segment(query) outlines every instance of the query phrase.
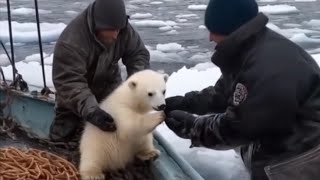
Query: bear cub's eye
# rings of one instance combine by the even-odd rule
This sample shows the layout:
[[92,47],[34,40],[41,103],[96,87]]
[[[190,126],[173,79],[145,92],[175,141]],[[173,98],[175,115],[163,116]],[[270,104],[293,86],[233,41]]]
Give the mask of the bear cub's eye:
[[148,96],[152,97],[152,96],[155,94],[150,92],[149,91]]
[[165,95],[166,91],[167,90],[163,90],[163,95]]

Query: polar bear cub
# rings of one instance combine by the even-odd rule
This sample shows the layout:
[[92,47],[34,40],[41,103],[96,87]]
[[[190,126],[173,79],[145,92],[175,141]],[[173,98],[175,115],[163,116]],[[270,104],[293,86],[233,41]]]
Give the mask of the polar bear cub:
[[123,168],[136,157],[142,160],[154,160],[160,155],[160,151],[156,149],[153,144],[153,137],[152,132],[159,124],[163,122],[165,116],[163,112],[165,105],[165,101],[166,83],[168,79],[168,75],[151,70],[142,70],[132,75],[117,88],[106,98],[100,104],[100,108],[106,111],[114,118],[117,128],[117,132],[105,132],[88,122],[86,122],[80,141],[80,160],[79,169],[82,180],[104,179],[104,171],[113,170],[117,170]]

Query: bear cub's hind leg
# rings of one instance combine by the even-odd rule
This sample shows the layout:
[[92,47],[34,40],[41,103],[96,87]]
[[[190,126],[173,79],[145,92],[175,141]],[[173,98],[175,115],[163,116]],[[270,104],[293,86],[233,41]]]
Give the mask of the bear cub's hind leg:
[[160,155],[160,151],[154,147],[153,142],[153,137],[152,132],[145,137],[144,143],[143,141],[142,146],[142,150],[137,153],[136,157],[143,161],[147,161],[151,160],[153,161],[157,159]]
[[[97,165],[92,164],[95,162],[88,162],[88,164],[84,165],[87,162],[82,162],[82,163],[79,169],[80,170],[81,180],[105,180],[105,176],[102,169],[97,167]],[[88,161],[90,161],[89,159]]]
[[[80,150],[81,154],[79,166],[79,172],[81,176],[81,180],[104,180],[105,178],[104,172],[104,168],[106,165],[106,154],[104,154],[104,149],[102,146],[103,143],[97,144],[99,143],[95,143],[95,140],[91,140],[90,142],[87,142],[91,139],[87,138],[83,138],[82,145],[81,143]],[[96,139],[102,139],[102,137],[100,137]],[[92,137],[88,136],[86,136],[90,138]]]
[[82,173],[81,176],[81,180],[105,180],[105,175],[103,174],[98,173],[84,172],[86,173]]

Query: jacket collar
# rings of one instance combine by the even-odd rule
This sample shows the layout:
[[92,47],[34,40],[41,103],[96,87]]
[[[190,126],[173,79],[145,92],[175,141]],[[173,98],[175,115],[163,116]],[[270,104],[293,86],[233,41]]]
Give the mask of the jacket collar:
[[256,17],[242,26],[232,33],[223,41],[216,46],[215,50],[216,50],[211,59],[214,64],[221,68],[222,71],[231,71],[239,67],[243,63],[241,59],[241,52],[245,51],[245,49],[249,44],[251,45],[259,33],[265,29],[268,19],[263,13],[259,13]]

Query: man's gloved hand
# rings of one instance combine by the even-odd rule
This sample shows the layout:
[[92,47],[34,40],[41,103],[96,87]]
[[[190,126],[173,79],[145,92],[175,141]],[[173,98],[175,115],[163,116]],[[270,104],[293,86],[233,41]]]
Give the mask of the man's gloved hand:
[[99,108],[95,108],[97,109],[90,113],[89,113],[85,120],[91,123],[99,128],[104,131],[113,132],[117,130],[116,125],[113,118],[112,118],[110,114],[106,113],[106,112]]
[[174,96],[172,97],[166,98],[166,103],[165,114],[167,114],[171,111],[176,110],[184,110],[184,104],[183,102],[184,96]]
[[168,112],[168,114],[165,120],[166,125],[181,138],[190,139],[191,137],[190,135],[193,127],[197,117],[187,112],[180,110],[174,110],[170,112]]

